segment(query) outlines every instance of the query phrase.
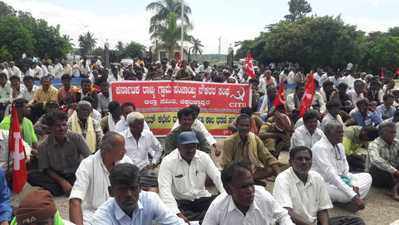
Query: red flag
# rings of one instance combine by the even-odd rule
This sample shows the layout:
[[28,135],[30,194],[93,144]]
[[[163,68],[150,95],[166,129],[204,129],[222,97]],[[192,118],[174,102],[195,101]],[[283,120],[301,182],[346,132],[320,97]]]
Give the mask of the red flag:
[[380,70],[380,79],[383,80],[385,76],[385,68],[382,67]]
[[273,101],[273,104],[275,108],[276,108],[281,105],[285,105],[286,101],[285,96],[285,86],[284,82],[281,82],[279,85],[279,87],[278,92]]
[[22,138],[20,130],[20,126],[18,116],[15,105],[13,105],[12,110],[11,123],[9,133],[9,153],[12,157],[13,161],[12,180],[12,188],[13,192],[17,193],[21,192],[24,186],[27,181],[27,171],[25,162],[26,156]]
[[312,71],[307,77],[306,83],[305,86],[305,91],[302,98],[299,110],[300,116],[301,117],[303,117],[304,113],[309,109],[312,104],[313,98],[315,94],[315,83],[314,74]]
[[253,58],[251,53],[249,51],[248,53],[245,60],[245,73],[248,74],[246,75],[252,79],[257,77],[256,76],[254,69],[253,62]]

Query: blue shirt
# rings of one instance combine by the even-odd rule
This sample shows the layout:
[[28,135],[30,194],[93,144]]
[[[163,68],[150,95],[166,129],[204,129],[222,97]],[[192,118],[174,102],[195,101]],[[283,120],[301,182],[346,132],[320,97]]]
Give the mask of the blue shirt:
[[11,194],[7,184],[4,171],[1,168],[0,170],[0,222],[6,221],[10,221],[12,217],[11,198]]
[[376,112],[378,112],[382,118],[383,119],[388,119],[394,116],[394,114],[396,110],[397,109],[393,106],[392,106],[388,108],[383,104],[379,105],[376,109]]
[[92,218],[91,223],[93,225],[152,225],[154,220],[155,224],[166,225],[185,225],[184,221],[169,211],[156,193],[150,192],[141,191],[139,195],[138,205],[137,209],[133,211],[131,217],[127,216],[119,206],[114,198],[110,198],[99,207],[96,211]]
[[379,125],[382,121],[382,119],[379,113],[377,112],[368,112],[366,117],[363,117],[361,113],[358,111],[355,112],[351,114],[352,119],[356,122],[356,124],[363,127],[366,126],[374,126]]

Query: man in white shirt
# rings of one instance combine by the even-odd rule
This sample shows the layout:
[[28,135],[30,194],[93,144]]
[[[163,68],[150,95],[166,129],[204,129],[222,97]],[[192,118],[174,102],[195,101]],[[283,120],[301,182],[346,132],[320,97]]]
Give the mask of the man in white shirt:
[[318,121],[319,115],[317,111],[313,110],[310,110],[305,113],[303,117],[304,125],[300,126],[301,127],[296,128],[291,138],[291,148],[293,148],[297,146],[305,146],[309,148],[313,148],[311,147],[324,136],[323,131],[317,127],[318,125]]
[[148,130],[144,130],[144,115],[139,112],[131,112],[127,117],[127,121],[129,128],[122,132],[121,133],[125,140],[125,147],[127,152],[126,154],[139,169],[142,170],[149,166],[156,165],[159,161],[162,154],[162,147],[160,143],[153,133]]
[[14,61],[11,61],[10,64],[9,73],[9,77],[13,76],[17,76],[21,78],[21,74],[22,74],[19,68],[16,66]]
[[53,69],[54,74],[51,74],[55,76],[55,78],[61,79],[61,77],[64,73],[64,68],[62,64],[57,60],[56,59]]
[[260,225],[258,224],[267,225],[277,224],[282,225],[291,225],[295,224],[291,220],[286,210],[280,206],[270,193],[266,191],[264,187],[254,185],[254,179],[252,173],[251,165],[237,160],[225,168],[222,172],[221,178],[225,189],[227,193],[222,193],[213,201],[206,214],[202,224],[207,225]]
[[324,126],[328,123],[332,121],[338,122],[339,123],[345,127],[345,125],[340,115],[339,116],[340,107],[340,103],[336,100],[334,99],[327,102],[326,106],[327,110],[327,114],[323,117],[321,125],[321,129],[324,130]]
[[330,197],[333,202],[348,203],[352,203],[353,210],[357,211],[365,208],[365,203],[363,200],[366,196],[371,186],[372,179],[369,173],[361,173],[353,174],[349,172],[349,166],[345,156],[344,147],[342,143],[343,135],[343,128],[341,124],[332,121],[325,126],[325,136],[313,146],[312,151],[313,155],[312,170],[320,173],[328,185],[327,187]]
[[348,221],[344,224],[365,224],[359,217],[346,216],[331,218],[329,218],[328,209],[333,208],[325,183],[321,175],[314,171],[310,171],[312,163],[312,152],[309,148],[302,146],[291,149],[289,160],[291,167],[278,175],[274,184],[273,195],[278,203],[283,207],[287,209],[291,218],[296,224],[329,225],[340,225],[344,221]]
[[78,225],[88,224],[90,221],[92,216],[97,208],[110,197],[109,195],[108,188],[110,185],[109,176],[110,172],[116,163],[133,163],[126,155],[124,136],[112,131],[106,134],[102,140],[100,148],[101,150],[83,160],[80,164],[76,172],[76,179],[69,197],[69,213],[71,221]]
[[347,93],[351,99],[353,105],[356,105],[357,101],[358,101],[364,98],[364,92],[366,87],[365,83],[361,80],[357,80],[355,81],[354,82],[354,88],[349,90]]
[[170,210],[186,221],[193,220],[202,220],[206,211],[214,198],[205,188],[205,182],[208,175],[220,193],[224,192],[223,186],[220,177],[220,173],[212,160],[208,154],[202,151],[197,150],[197,146],[199,142],[194,131],[183,131],[178,136],[178,148],[173,151],[164,158],[160,166],[158,180],[160,192],[160,196],[163,201]]

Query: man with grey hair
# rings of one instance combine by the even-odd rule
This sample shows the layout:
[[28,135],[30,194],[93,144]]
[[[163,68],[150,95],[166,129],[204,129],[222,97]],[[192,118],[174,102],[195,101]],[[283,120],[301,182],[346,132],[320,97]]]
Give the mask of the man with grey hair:
[[140,170],[147,168],[149,168],[158,163],[162,154],[162,147],[160,143],[150,130],[144,129],[144,125],[145,119],[143,114],[139,112],[131,112],[127,117],[127,121],[129,129],[127,129],[120,134],[125,138],[125,146],[127,153],[127,155]]
[[365,208],[365,203],[363,200],[366,196],[371,186],[372,179],[369,173],[363,173],[353,174],[349,172],[349,166],[345,154],[342,142],[343,136],[343,126],[337,122],[333,121],[326,124],[324,128],[325,135],[312,147],[313,158],[312,161],[312,170],[313,170],[321,174],[327,184],[328,193],[333,202],[347,203],[351,203],[352,210],[357,211]]
[[125,142],[123,136],[116,132],[110,131],[103,138],[101,142],[99,151],[83,160],[75,173],[76,179],[69,197],[69,213],[71,221],[78,225],[88,224],[92,216],[97,208],[110,197],[108,192],[108,188],[110,185],[109,176],[110,172],[115,165],[121,163],[128,163],[133,164],[131,160],[126,155]]
[[68,129],[73,132],[80,134],[84,137],[88,145],[91,152],[95,152],[99,147],[100,142],[103,136],[103,133],[100,125],[98,121],[94,120],[90,115],[92,112],[92,106],[90,102],[83,100],[79,101],[76,109],[72,114],[68,120]]
[[395,200],[399,201],[399,141],[395,138],[396,134],[396,127],[395,123],[391,122],[383,122],[379,127],[379,137],[369,144],[369,151],[371,168],[370,169],[370,173],[373,178],[373,185],[379,187],[392,188],[392,196]]

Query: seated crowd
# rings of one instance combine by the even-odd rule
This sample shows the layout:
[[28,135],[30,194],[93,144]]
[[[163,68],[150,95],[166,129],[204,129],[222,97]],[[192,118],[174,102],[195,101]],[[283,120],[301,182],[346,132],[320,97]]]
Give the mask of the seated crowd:
[[[209,132],[199,117],[201,109],[195,104],[178,110],[176,123],[164,139],[160,140],[153,134],[142,113],[137,112],[133,102],[118,102],[110,100],[108,73],[100,69],[91,71],[94,81],[88,78],[81,79],[81,88],[71,86],[71,74],[58,74],[63,86],[58,89],[52,85],[53,75],[40,76],[41,87],[33,86],[34,77],[26,75],[20,85],[21,77],[0,72],[0,110],[3,115],[0,124],[0,166],[0,225],[13,224],[69,224],[86,225],[163,224],[168,225],[198,223],[206,225],[276,224],[283,225],[325,225],[366,224],[357,216],[330,217],[328,211],[334,207],[344,207],[354,213],[366,207],[367,195],[372,185],[388,189],[393,199],[399,201],[399,143],[396,132],[399,126],[398,93],[388,82],[383,91],[378,77],[348,72],[343,76],[337,75],[329,76],[320,69],[314,75],[317,88],[310,107],[301,117],[299,111],[302,98],[305,94],[304,75],[291,68],[274,75],[271,70],[266,70],[255,79],[250,81],[254,98],[251,107],[243,108],[229,128],[232,134],[219,142]],[[8,151],[8,132],[11,122],[10,105],[15,105],[28,161],[28,185],[41,188],[28,193],[15,207],[11,207],[10,177],[13,160]],[[179,69],[161,65],[146,75],[155,79],[170,76],[184,80],[195,80],[195,71],[183,63]],[[69,198],[69,221],[62,218],[51,196],[65,196]],[[276,104],[277,83],[288,83],[286,91],[287,101]],[[283,151],[289,152],[288,165],[280,157]],[[272,194],[264,188],[274,182]],[[209,65],[201,65],[204,72]]]

